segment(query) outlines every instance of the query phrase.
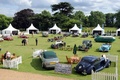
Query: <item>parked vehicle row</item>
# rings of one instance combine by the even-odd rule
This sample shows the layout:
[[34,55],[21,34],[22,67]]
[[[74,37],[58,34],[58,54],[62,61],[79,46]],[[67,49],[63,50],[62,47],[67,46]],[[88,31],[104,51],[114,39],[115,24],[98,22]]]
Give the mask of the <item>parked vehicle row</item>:
[[[87,75],[92,73],[92,71],[95,72],[97,72],[105,68],[106,68],[110,67],[111,63],[111,61],[105,57],[105,55],[100,57],[92,56],[86,56],[82,57],[82,58],[74,68],[74,70],[75,72],[80,74]],[[45,69],[52,68],[54,69],[56,64],[60,63],[59,62],[59,59],[56,54],[55,52],[51,51],[43,51],[40,55],[41,63],[41,67]]]

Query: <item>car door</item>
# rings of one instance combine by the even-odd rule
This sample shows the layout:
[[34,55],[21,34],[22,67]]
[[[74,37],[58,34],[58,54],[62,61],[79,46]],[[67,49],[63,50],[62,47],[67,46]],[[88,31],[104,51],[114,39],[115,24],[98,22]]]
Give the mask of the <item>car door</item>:
[[99,57],[98,59],[96,59],[94,63],[95,71],[97,71],[101,70],[100,61]]

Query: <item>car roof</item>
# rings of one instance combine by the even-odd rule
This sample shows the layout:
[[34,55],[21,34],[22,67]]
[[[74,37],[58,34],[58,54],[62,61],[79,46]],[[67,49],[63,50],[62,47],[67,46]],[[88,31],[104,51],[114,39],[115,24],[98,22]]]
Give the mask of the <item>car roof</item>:
[[83,58],[83,59],[89,61],[89,62],[93,62],[99,58],[95,56],[86,56],[84,57]]
[[55,52],[51,51],[44,51],[43,53],[45,58],[47,58],[51,56],[55,57],[53,58],[57,57]]

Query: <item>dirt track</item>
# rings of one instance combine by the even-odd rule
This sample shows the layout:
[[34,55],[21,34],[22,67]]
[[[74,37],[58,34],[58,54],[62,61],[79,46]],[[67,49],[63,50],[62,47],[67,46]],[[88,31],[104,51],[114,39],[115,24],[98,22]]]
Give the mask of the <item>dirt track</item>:
[[0,80],[73,80],[71,79],[62,78],[60,77],[48,76],[37,74],[28,73],[24,72],[19,72],[11,70],[4,69],[0,69]]

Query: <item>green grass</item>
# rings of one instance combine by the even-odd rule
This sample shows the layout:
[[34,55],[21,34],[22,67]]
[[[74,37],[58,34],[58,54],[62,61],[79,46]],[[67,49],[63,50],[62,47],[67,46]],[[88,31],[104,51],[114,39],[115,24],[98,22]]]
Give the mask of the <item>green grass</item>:
[[[23,40],[17,37],[19,36],[14,36],[14,40],[12,41],[8,41],[0,42],[0,43],[2,50],[0,53],[0,54],[4,54],[7,50],[8,51],[12,53],[15,53],[17,55],[21,55],[22,57],[22,59],[23,63],[19,65],[19,69],[18,70],[14,69],[13,70],[24,72],[29,72],[38,74],[47,75],[57,76],[69,78],[77,80],[89,80],[87,79],[91,80],[91,75],[85,76],[83,76],[74,72],[74,70],[73,69],[72,74],[65,74],[55,73],[54,70],[48,70],[42,69],[41,64],[41,62],[39,58],[34,58],[33,60],[32,55],[32,54],[34,50],[34,49],[38,49],[51,50],[55,52],[57,53],[58,58],[59,58],[61,63],[66,63],[67,61],[66,62],[66,58],[65,56],[67,55],[69,57],[73,56],[73,52],[71,51],[66,51],[55,49],[51,49],[50,46],[50,45],[54,43],[55,42],[47,42],[47,39],[49,38],[53,38],[55,36],[61,36],[59,35],[49,35],[49,37],[45,37],[41,37],[41,34],[37,34],[36,36],[35,34],[33,38],[31,35],[29,35],[28,44],[27,46],[22,46],[21,41]],[[74,44],[79,45],[81,45],[82,41],[87,39],[88,40],[92,40],[93,46],[88,52],[78,51],[77,50],[77,55],[80,57],[87,56],[85,55],[90,55],[101,56],[103,54],[109,54],[116,55],[120,56],[120,46],[119,48],[120,43],[120,39],[117,37],[116,36],[116,41],[112,43],[112,47],[110,51],[107,53],[98,52],[97,50],[100,46],[103,43],[100,43],[94,42],[94,38],[92,38],[92,36],[87,37],[89,38],[74,37],[74,38],[70,36],[71,37],[67,37],[62,40],[65,41],[68,46],[69,44],[72,48],[74,45]],[[111,68],[107,68],[103,70],[101,71],[103,72],[107,72],[114,73],[115,67],[109,67]],[[35,46],[35,39],[38,38],[38,46]],[[120,67],[120,58],[118,61],[118,68]],[[72,64],[72,67],[76,66],[76,64]],[[2,64],[1,63],[0,68],[2,68]],[[120,73],[120,70],[118,69],[118,73]],[[119,74],[119,78],[120,80],[120,76]]]

